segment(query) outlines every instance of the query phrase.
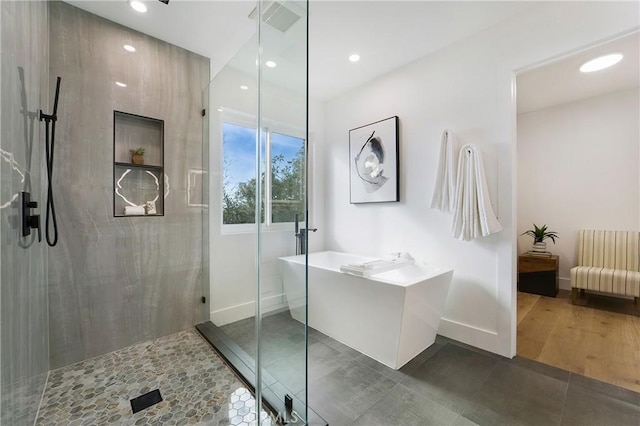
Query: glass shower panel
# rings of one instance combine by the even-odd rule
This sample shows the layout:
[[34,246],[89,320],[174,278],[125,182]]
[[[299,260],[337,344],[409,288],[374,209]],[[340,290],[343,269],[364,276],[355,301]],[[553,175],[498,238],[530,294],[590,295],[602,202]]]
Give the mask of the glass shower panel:
[[210,294],[209,319],[228,350],[244,364],[246,370],[239,369],[251,382],[256,380],[255,364],[257,351],[256,327],[257,259],[256,207],[262,203],[256,203],[257,181],[256,158],[258,111],[258,71],[256,66],[257,36],[253,35],[232,60],[219,71],[205,90],[204,96],[207,100],[205,132],[205,147],[209,161],[209,238],[208,257],[209,279],[204,294]]
[[[259,88],[256,61],[258,53],[258,38],[256,33],[237,53],[233,59],[218,72],[203,93],[206,118],[204,126],[204,153],[209,160],[208,197],[208,235],[203,252],[209,254],[204,266],[208,272],[203,294],[209,294],[208,312],[209,322],[199,325],[198,329],[224,356],[255,390],[255,412],[261,412],[262,394],[258,343],[259,277],[259,234],[265,218],[265,204],[261,195],[265,193],[265,175],[266,133],[259,131]],[[230,419],[234,412],[230,407]]]
[[284,410],[292,423],[301,424],[307,420],[306,400],[307,378],[306,259],[300,255],[301,267],[299,273],[285,276],[284,257],[296,256],[296,247],[304,244],[299,235],[306,236],[307,206],[307,1],[285,1],[265,5],[260,24],[260,124],[266,136],[265,145],[265,224],[262,229],[260,254],[260,358],[263,371],[262,385],[264,397],[286,402],[291,398],[292,410]]
[[[0,70],[1,78],[0,127],[0,375],[0,425],[28,426],[34,424],[49,370],[48,282],[46,268],[48,256],[45,243],[39,241],[37,228],[23,228],[25,211],[30,212],[32,226],[40,218],[40,224],[44,225],[44,208],[46,204],[44,126],[39,120],[39,110],[51,111],[49,102],[48,59],[49,46],[48,29],[48,2],[0,2]],[[22,207],[26,192],[38,206],[27,209]]]
[[197,328],[224,355],[255,389],[257,398],[263,398],[280,419],[287,418],[289,423],[304,424],[306,420],[306,259],[302,256],[302,273],[295,281],[296,290],[295,309],[291,310],[283,282],[282,258],[295,256],[297,244],[307,222],[307,70],[307,2],[284,1],[259,4],[249,17],[256,20],[257,32],[215,76],[203,93],[206,116],[204,127],[204,156],[209,159],[208,179],[204,187],[207,193],[208,232],[203,252],[208,254],[204,263],[206,306],[210,320]]

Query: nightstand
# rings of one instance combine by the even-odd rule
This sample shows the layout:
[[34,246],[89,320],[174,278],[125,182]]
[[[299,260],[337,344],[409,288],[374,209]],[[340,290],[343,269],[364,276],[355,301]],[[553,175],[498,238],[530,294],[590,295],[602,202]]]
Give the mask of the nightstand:
[[558,294],[559,286],[559,256],[553,255],[548,257],[528,255],[524,254],[519,256],[518,261],[518,290],[524,292],[554,297]]

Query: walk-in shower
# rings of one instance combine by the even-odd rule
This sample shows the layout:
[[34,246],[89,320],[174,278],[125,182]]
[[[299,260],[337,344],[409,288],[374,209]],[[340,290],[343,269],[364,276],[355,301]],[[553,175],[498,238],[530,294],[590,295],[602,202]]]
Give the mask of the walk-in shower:
[[[170,417],[221,421],[235,413],[228,403],[252,400],[246,388],[194,329],[195,325],[226,327],[248,332],[244,341],[229,331],[226,342],[252,371],[244,371],[229,353],[224,355],[247,380],[259,402],[250,410],[260,410],[262,396],[277,415],[306,419],[306,328],[302,325],[292,328],[280,327],[276,321],[288,312],[276,258],[295,253],[294,215],[307,227],[307,130],[306,125],[307,1],[228,4],[224,2],[146,2],[149,15],[159,21],[162,14],[184,14],[191,19],[170,21],[183,32],[200,18],[203,27],[218,19],[217,8],[231,15],[246,36],[233,45],[241,47],[232,62],[218,71],[219,60],[201,49],[201,44],[155,33],[127,3],[71,1],[1,2],[2,94],[0,154],[1,325],[0,424],[61,424],[91,417],[98,423],[134,422],[146,416],[149,422],[165,422]],[[38,231],[49,245],[38,244]],[[151,398],[153,407],[137,402]]]
[[[307,48],[307,2],[291,0],[272,2],[145,2],[147,16],[131,8],[128,2],[67,1],[0,2],[2,69],[0,129],[0,202],[1,280],[0,315],[0,423],[14,425],[87,423],[110,424],[205,422],[250,423],[263,414],[262,400],[273,415],[301,425],[308,417],[306,398],[307,325],[291,319],[277,258],[296,254],[296,236],[314,225],[308,213]],[[234,35],[236,54],[205,50],[208,46],[176,36],[191,27],[210,28],[219,20],[235,22],[240,30]],[[50,247],[38,243],[40,233]],[[244,376],[244,383],[231,369]]]

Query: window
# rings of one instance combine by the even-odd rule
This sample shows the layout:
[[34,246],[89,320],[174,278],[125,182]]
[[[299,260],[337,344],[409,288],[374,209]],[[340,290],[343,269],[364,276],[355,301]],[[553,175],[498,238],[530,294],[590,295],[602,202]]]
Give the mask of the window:
[[[265,160],[261,167],[260,185],[262,185],[261,222],[267,226],[276,224],[293,222],[297,214],[300,222],[304,222],[305,202],[305,140],[300,133],[290,129],[283,130],[281,125],[273,125],[278,130],[263,129],[262,137],[265,142],[260,156]],[[223,139],[223,186],[222,191],[223,225],[255,224],[256,179],[255,154],[256,132],[250,123],[225,117],[222,127]]]
[[280,133],[273,132],[267,134],[267,139],[270,143],[270,174],[271,178],[270,193],[271,206],[269,210],[272,223],[294,222],[296,213],[300,220],[304,220],[305,148],[305,141],[301,138]]

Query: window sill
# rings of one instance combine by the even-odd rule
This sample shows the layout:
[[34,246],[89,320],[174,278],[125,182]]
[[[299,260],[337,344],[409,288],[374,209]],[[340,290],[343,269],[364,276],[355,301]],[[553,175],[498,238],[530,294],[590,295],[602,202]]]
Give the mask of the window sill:
[[[224,225],[221,226],[221,235],[245,234],[256,233],[256,224],[246,224]],[[262,225],[260,229],[262,233],[283,232],[294,232],[294,222],[284,223],[273,224],[268,226]],[[305,228],[305,223],[299,223],[299,228]]]

